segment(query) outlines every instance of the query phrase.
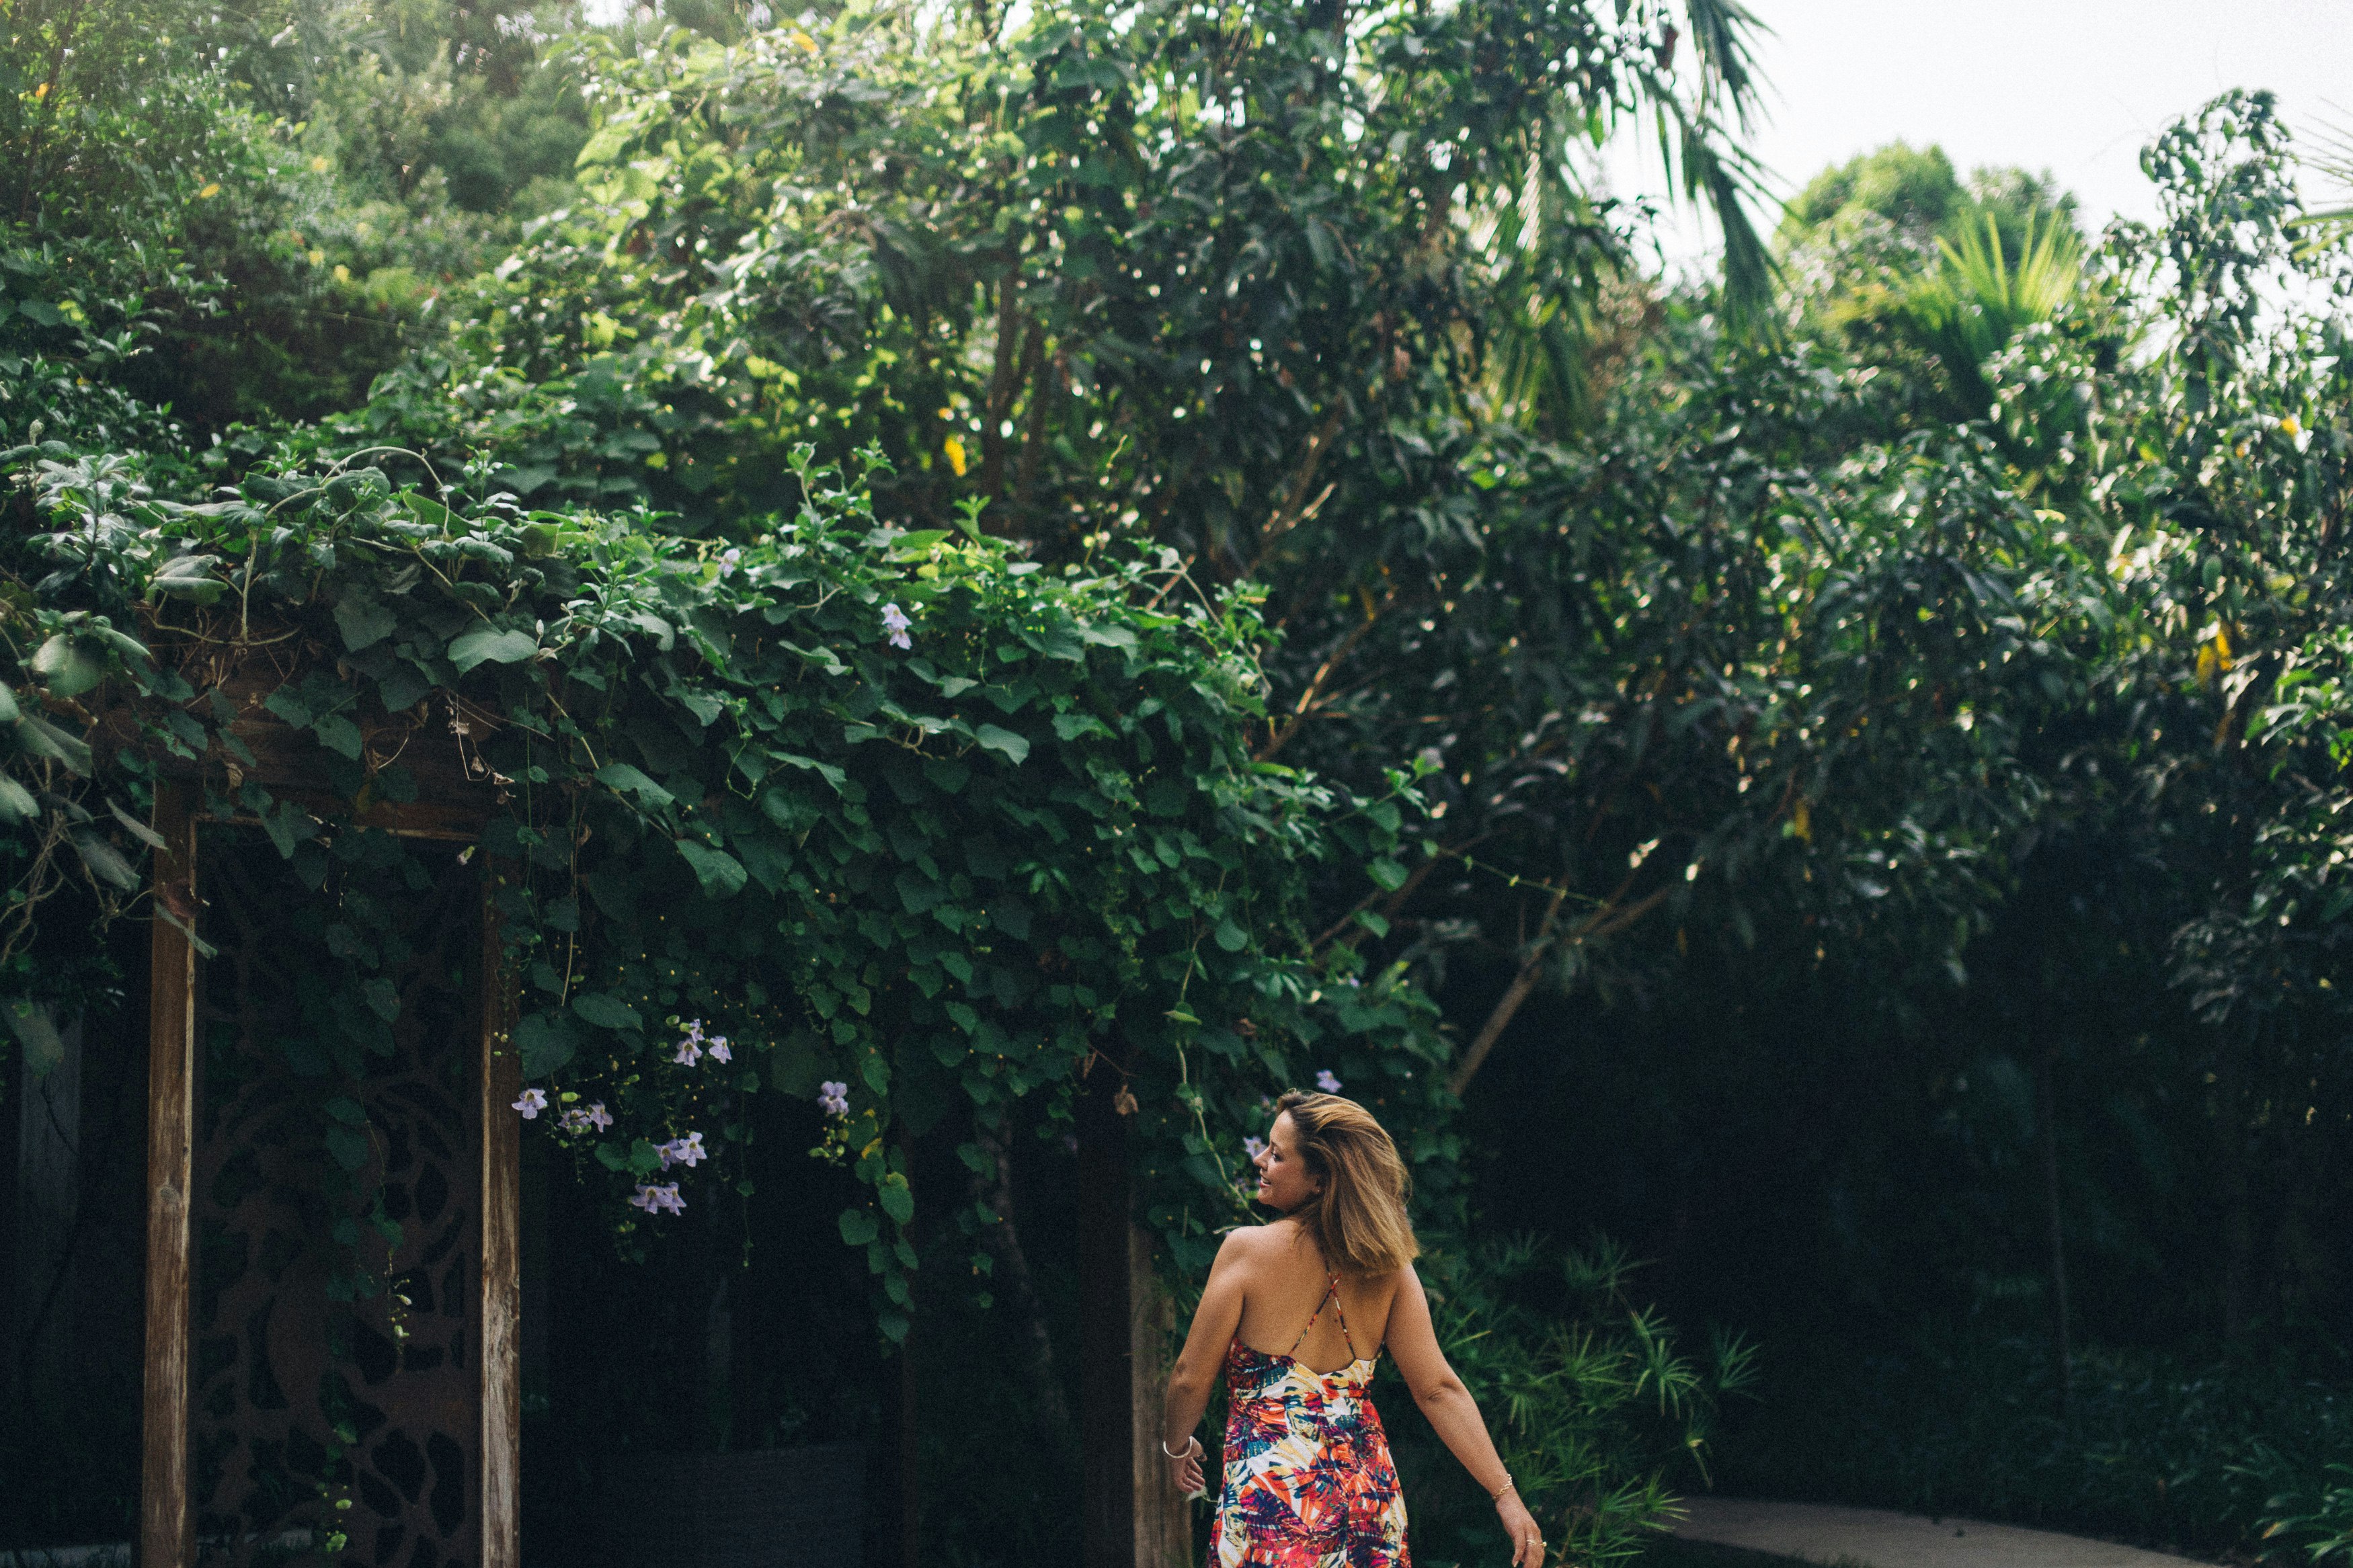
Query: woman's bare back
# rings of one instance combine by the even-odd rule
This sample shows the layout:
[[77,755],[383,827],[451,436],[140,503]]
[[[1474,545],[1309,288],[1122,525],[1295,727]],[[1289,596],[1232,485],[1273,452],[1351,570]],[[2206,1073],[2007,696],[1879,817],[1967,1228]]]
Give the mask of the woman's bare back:
[[1311,1370],[1328,1373],[1377,1355],[1385,1340],[1400,1276],[1395,1273],[1368,1277],[1336,1276],[1339,1311],[1324,1303],[1335,1279],[1313,1240],[1297,1222],[1287,1219],[1233,1233],[1249,1243],[1241,1315],[1234,1337],[1245,1346],[1269,1355],[1291,1355]]

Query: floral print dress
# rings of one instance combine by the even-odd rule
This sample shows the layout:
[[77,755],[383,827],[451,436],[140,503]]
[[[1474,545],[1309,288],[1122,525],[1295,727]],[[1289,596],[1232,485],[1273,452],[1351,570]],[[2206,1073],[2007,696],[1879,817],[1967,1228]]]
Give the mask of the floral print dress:
[[1296,1361],[1295,1352],[1321,1313],[1322,1302],[1288,1354],[1273,1355],[1233,1342],[1226,1360],[1229,1409],[1224,1445],[1224,1482],[1208,1568],[1409,1568],[1406,1510],[1382,1425],[1366,1394],[1377,1361],[1357,1356],[1339,1306],[1336,1277],[1330,1277],[1324,1302],[1332,1303],[1353,1358],[1345,1368],[1320,1373]]

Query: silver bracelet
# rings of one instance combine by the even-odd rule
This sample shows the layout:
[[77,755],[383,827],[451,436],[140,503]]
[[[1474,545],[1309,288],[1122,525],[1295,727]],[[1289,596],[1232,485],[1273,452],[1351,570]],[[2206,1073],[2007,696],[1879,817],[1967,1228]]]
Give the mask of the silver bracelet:
[[1197,1436],[1188,1435],[1188,1446],[1187,1449],[1179,1452],[1170,1452],[1167,1448],[1164,1438],[1160,1445],[1165,1457],[1174,1460],[1187,1458],[1201,1448]]

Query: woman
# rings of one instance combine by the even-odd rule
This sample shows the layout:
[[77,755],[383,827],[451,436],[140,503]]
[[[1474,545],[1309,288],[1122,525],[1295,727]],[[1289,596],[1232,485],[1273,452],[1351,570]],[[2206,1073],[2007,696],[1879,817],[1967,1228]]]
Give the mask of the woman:
[[1411,1262],[1419,1251],[1405,1208],[1409,1174],[1388,1135],[1359,1104],[1333,1095],[1292,1093],[1282,1096],[1265,1149],[1257,1155],[1258,1199],[1283,1215],[1271,1225],[1237,1229],[1223,1243],[1169,1384],[1162,1448],[1183,1491],[1201,1492],[1204,1449],[1192,1432],[1205,1411],[1216,1369],[1222,1363],[1229,1388],[1224,1482],[1209,1568],[1407,1568],[1406,1512],[1381,1424],[1366,1395],[1379,1349],[1386,1342],[1416,1402],[1456,1458],[1489,1489],[1513,1547],[1512,1568],[1541,1568],[1543,1538],[1496,1453],[1474,1402],[1447,1363],[1434,1334],[1428,1300]]

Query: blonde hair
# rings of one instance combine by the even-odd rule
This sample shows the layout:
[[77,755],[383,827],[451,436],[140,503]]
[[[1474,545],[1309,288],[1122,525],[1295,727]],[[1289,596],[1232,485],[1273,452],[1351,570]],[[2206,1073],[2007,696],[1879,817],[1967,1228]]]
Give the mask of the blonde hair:
[[1330,1268],[1356,1276],[1379,1276],[1403,1268],[1419,1254],[1405,1203],[1410,1189],[1410,1175],[1390,1136],[1359,1103],[1334,1095],[1292,1091],[1277,1100],[1278,1114],[1287,1112],[1293,1120],[1298,1149],[1310,1174],[1320,1179],[1320,1192],[1293,1214],[1317,1245]]

